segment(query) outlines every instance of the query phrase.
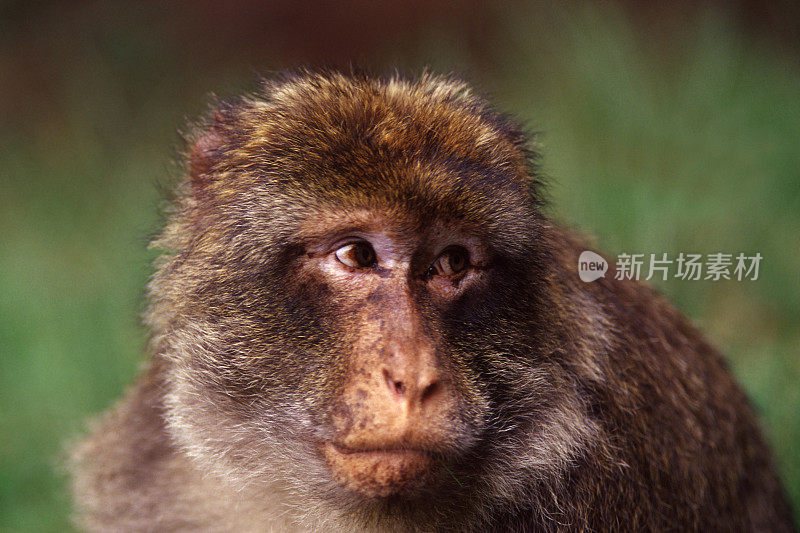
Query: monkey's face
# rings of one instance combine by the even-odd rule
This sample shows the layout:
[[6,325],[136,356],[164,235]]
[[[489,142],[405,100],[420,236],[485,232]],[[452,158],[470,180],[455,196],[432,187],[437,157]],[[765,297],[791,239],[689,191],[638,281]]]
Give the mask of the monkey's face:
[[347,488],[368,496],[384,496],[409,490],[429,480],[442,466],[440,462],[471,447],[480,435],[489,405],[465,359],[448,347],[444,315],[458,306],[465,293],[486,293],[489,250],[474,236],[440,224],[426,229],[395,213],[362,210],[354,212],[332,212],[323,218],[305,222],[301,236],[304,253],[296,259],[295,285],[316,296],[317,311],[330,335],[341,339],[341,353],[334,354],[342,374],[332,386],[321,421],[329,430],[320,436],[319,447],[336,480]]
[[[229,242],[239,239],[247,246],[201,248],[212,253],[188,255],[181,267],[195,274],[181,296],[188,315],[171,335],[176,362],[173,424],[190,437],[200,456],[222,457],[227,467],[254,476],[279,464],[284,477],[302,479],[310,490],[323,494],[339,489],[362,498],[409,496],[473,481],[474,464],[492,443],[485,429],[515,423],[504,405],[517,406],[534,391],[511,386],[535,363],[529,356],[535,343],[534,326],[514,320],[535,298],[533,281],[490,238],[491,232],[469,220],[424,216],[407,208],[352,207],[319,201],[312,213],[294,212],[291,233],[257,245],[276,221],[254,197]],[[203,236],[219,231],[211,226]]]
[[356,502],[457,495],[460,486],[496,483],[484,491],[502,492],[516,473],[500,472],[509,457],[523,452],[531,458],[522,468],[535,468],[570,450],[552,421],[564,420],[562,375],[548,358],[544,328],[549,310],[541,291],[548,254],[539,247],[543,224],[532,199],[522,154],[509,133],[477,108],[430,100],[448,96],[442,88],[428,93],[428,109],[395,100],[397,90],[328,92],[312,87],[306,98],[294,90],[291,105],[279,102],[234,110],[196,144],[191,164],[192,188],[163,239],[179,250],[162,268],[150,288],[156,299],[149,317],[157,332],[158,348],[171,362],[167,425],[178,443],[205,465],[242,482],[279,480],[313,500],[346,493]]

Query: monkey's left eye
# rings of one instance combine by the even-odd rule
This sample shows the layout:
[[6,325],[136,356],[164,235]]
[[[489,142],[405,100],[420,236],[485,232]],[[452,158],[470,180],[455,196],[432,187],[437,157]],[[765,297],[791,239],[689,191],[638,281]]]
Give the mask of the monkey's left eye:
[[377,258],[374,250],[367,242],[356,242],[340,247],[335,251],[335,255],[338,260],[345,265],[352,268],[365,268],[373,266],[376,262]]
[[429,271],[431,275],[453,276],[463,272],[469,265],[469,253],[463,247],[452,247],[445,250],[434,262]]

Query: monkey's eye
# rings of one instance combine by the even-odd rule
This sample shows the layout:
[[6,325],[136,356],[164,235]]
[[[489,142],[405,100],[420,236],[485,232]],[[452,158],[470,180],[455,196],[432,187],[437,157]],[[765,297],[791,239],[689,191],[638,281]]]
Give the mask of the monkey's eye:
[[452,276],[459,274],[467,268],[469,264],[469,254],[464,248],[458,247],[452,247],[445,250],[434,262],[429,271],[431,275]]
[[377,260],[376,255],[372,247],[367,242],[356,242],[340,247],[335,251],[335,255],[338,260],[345,265],[352,268],[365,268],[373,266]]

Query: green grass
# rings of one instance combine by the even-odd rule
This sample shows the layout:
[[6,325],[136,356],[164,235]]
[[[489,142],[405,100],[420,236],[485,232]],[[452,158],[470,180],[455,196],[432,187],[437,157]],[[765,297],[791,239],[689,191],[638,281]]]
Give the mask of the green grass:
[[[503,108],[519,115],[542,134],[543,168],[550,181],[551,213],[590,234],[607,252],[760,252],[764,257],[758,282],[666,282],[658,287],[700,324],[731,359],[733,367],[759,409],[796,508],[800,505],[800,368],[800,277],[800,76],[795,59],[783,57],[768,46],[740,36],[724,14],[712,12],[655,40],[613,8],[573,8],[565,12],[540,8],[508,14],[491,71],[476,70],[476,79],[492,91]],[[88,417],[110,406],[132,379],[144,357],[145,332],[137,322],[152,257],[145,244],[159,226],[160,183],[167,183],[178,173],[174,160],[184,116],[201,112],[204,92],[239,86],[251,73],[239,67],[202,76],[182,64],[157,25],[147,32],[105,22],[100,31],[72,32],[69,41],[49,43],[57,52],[47,67],[54,79],[46,110],[23,123],[0,123],[0,499],[0,531],[62,531],[68,528],[69,500],[57,464],[65,442],[79,435]],[[411,67],[429,63],[439,70],[471,68],[459,48],[459,37],[433,32],[420,46],[418,57],[405,60]]]

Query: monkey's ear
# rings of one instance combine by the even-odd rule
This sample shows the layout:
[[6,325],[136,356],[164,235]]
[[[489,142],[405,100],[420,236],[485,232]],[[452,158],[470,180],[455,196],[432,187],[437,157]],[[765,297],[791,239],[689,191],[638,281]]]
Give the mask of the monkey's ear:
[[192,187],[196,193],[205,188],[212,180],[213,173],[212,168],[222,155],[223,148],[227,141],[222,125],[223,121],[220,113],[215,113],[210,128],[195,141],[189,154],[189,170]]

